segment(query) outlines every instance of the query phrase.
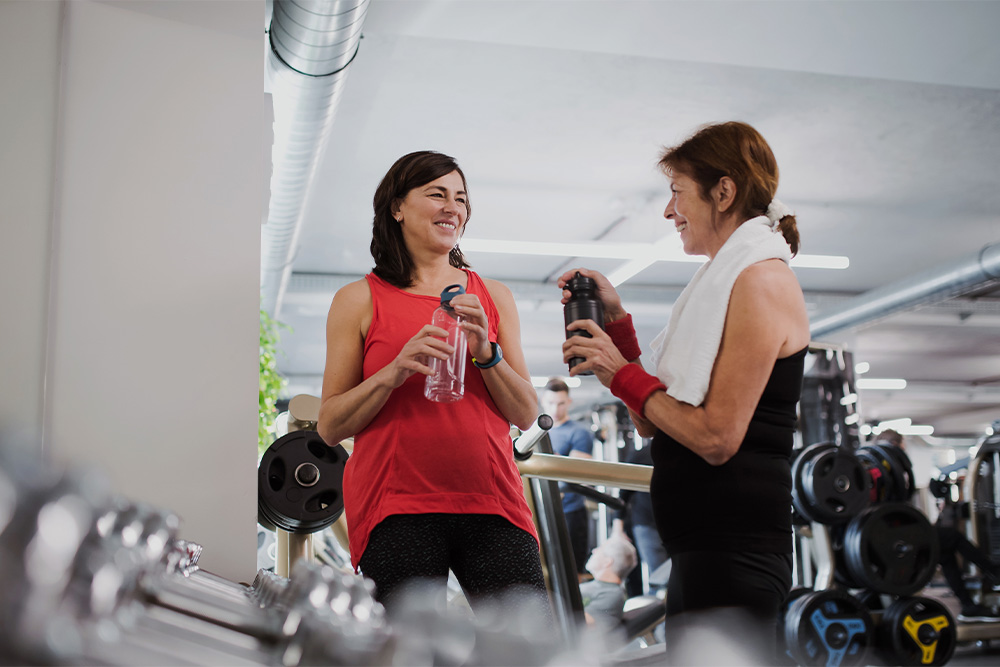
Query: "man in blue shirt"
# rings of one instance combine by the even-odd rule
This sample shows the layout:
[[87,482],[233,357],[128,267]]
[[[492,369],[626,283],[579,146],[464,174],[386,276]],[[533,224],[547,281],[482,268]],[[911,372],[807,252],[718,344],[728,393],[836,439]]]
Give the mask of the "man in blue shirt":
[[[591,430],[578,422],[569,421],[569,408],[572,402],[569,395],[569,388],[563,380],[553,377],[547,384],[541,399],[543,411],[553,417],[554,425],[548,432],[554,453],[559,455],[591,459],[594,445],[594,436]],[[588,577],[585,567],[589,556],[589,534],[590,518],[582,495],[564,490],[562,494],[562,503],[574,556],[578,575],[582,580]]]

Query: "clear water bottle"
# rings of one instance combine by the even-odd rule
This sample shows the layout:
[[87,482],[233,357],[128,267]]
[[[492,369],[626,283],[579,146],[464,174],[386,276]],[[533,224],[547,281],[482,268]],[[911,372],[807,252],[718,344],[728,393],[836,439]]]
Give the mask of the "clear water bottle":
[[[593,321],[604,330],[604,320],[603,305],[597,296],[597,286],[594,280],[577,272],[567,283],[565,287],[572,294],[564,307],[564,323],[566,327],[574,321],[588,319]],[[590,338],[591,334],[583,330],[567,330],[566,335],[567,340],[572,336],[582,336]],[[567,364],[570,370],[586,360],[581,357],[572,357]],[[592,375],[593,371],[585,371],[583,375]]]
[[465,289],[460,284],[453,284],[445,288],[441,293],[440,306],[434,311],[431,324],[448,331],[446,342],[454,348],[454,353],[444,360],[433,357],[428,358],[428,364],[434,373],[425,379],[424,395],[427,399],[437,402],[454,402],[462,399],[464,392],[464,380],[467,352],[467,333],[458,325],[464,320],[449,303],[453,297],[465,293]]

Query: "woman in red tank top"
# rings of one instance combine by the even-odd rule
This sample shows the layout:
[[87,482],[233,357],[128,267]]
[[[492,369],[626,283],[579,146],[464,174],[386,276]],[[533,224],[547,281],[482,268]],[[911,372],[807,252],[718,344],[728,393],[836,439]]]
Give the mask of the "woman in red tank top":
[[[511,291],[497,281],[481,278],[470,269],[458,246],[471,210],[464,173],[450,156],[424,150],[401,157],[384,176],[375,193],[372,250],[376,266],[366,278],[344,286],[334,297],[327,322],[327,354],[318,431],[331,446],[354,435],[354,449],[345,470],[344,495],[352,564],[376,583],[376,597],[392,612],[405,583],[415,579],[436,581],[439,594],[451,568],[474,606],[518,586],[544,617],[550,614],[533,523],[512,454],[509,424],[526,430],[537,417],[537,401],[520,344],[519,320]],[[424,379],[431,373],[427,357],[445,358],[454,351],[444,339],[445,331],[429,323],[444,287],[460,283],[466,291],[450,300],[467,335],[465,396],[455,403],[434,403],[423,396]]]

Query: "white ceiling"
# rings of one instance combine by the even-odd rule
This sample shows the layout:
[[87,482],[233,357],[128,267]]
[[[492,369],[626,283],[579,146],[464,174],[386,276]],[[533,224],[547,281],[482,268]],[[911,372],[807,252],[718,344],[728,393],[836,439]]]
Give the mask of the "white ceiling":
[[[370,271],[371,201],[377,182],[396,158],[412,150],[431,149],[454,155],[467,175],[473,208],[468,238],[549,241],[654,241],[674,233],[660,215],[667,199],[665,181],[655,167],[660,147],[681,140],[703,122],[739,119],[755,125],[771,143],[783,173],[778,195],[797,211],[804,253],[848,256],[849,270],[797,269],[814,313],[852,296],[976,254],[1000,235],[1000,2],[871,2],[413,1],[373,0],[327,145],[306,204],[289,286],[278,315],[294,329],[283,335],[279,368],[290,379],[289,392],[319,394],[325,350],[324,325],[333,289]],[[871,364],[870,377],[905,377],[909,387],[899,392],[861,392],[860,409],[865,421],[909,417],[944,437],[976,438],[1000,413],[1000,291],[996,282],[976,295],[898,315],[859,329],[826,336]],[[551,278],[573,265],[611,271],[623,261],[466,252],[476,271],[509,283],[519,301],[524,346],[532,375],[562,374],[560,295]],[[644,345],[665,325],[671,304],[698,264],[658,262],[622,285]],[[577,394],[577,405],[609,396],[587,379]]]

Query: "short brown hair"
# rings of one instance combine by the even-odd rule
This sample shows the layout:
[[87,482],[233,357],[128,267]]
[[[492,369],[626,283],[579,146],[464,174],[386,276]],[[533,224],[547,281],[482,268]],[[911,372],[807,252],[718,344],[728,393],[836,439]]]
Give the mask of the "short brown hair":
[[[375,262],[373,273],[393,285],[404,288],[413,285],[414,262],[405,243],[400,225],[393,215],[393,207],[412,190],[453,172],[457,172],[461,177],[466,194],[465,206],[467,211],[466,224],[471,216],[471,208],[465,175],[452,157],[433,151],[418,151],[403,156],[394,163],[383,177],[376,190],[373,201],[374,214],[373,233],[370,250]],[[449,263],[456,268],[467,268],[471,266],[458,248],[454,247],[449,254]]]
[[558,392],[564,392],[569,393],[569,387],[561,378],[550,378],[545,387],[545,391]]
[[885,429],[878,433],[877,442],[886,442],[896,447],[900,447],[903,442],[903,436],[898,432],[892,429]]
[[[667,173],[677,171],[693,179],[699,185],[701,198],[709,200],[709,191],[726,175],[736,184],[735,211],[747,219],[765,214],[777,190],[779,173],[775,157],[768,143],[756,129],[744,122],[733,121],[704,126],[681,144],[663,149],[659,163],[662,170]],[[794,256],[799,250],[799,235],[794,216],[785,216],[779,223],[779,227]]]

